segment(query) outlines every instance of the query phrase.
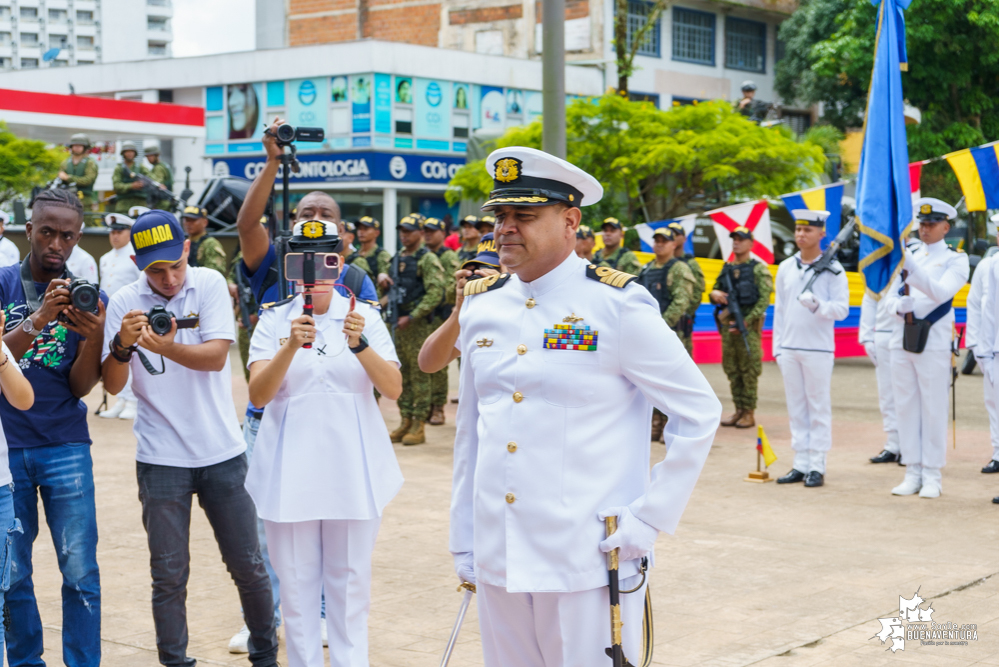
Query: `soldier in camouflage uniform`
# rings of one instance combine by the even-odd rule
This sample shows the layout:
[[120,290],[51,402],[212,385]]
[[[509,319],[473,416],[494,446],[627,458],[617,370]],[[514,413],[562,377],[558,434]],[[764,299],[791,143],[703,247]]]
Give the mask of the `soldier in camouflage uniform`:
[[[424,238],[427,248],[437,256],[443,268],[445,280],[444,299],[436,311],[433,325],[435,329],[449,317],[456,301],[456,281],[455,274],[461,263],[457,253],[444,245],[446,235],[444,223],[436,218],[429,218],[424,224]],[[441,425],[445,424],[444,406],[448,400],[448,371],[447,366],[431,375],[431,411],[428,423],[432,425]]]
[[[682,340],[686,337],[680,323],[687,315],[690,303],[694,300],[696,281],[687,263],[674,257],[676,241],[672,232],[667,226],[654,231],[654,245],[655,259],[645,266],[639,274],[638,281],[657,299],[664,321]],[[657,441],[661,439],[666,420],[664,415],[657,408],[653,413],[652,428],[652,440]]]
[[703,298],[706,286],[706,281],[703,270],[693,254],[687,254],[685,250],[686,238],[686,232],[682,224],[678,222],[668,224],[676,241],[675,257],[687,263],[693,274],[696,282],[695,289],[695,297],[692,301],[688,310],[687,315],[682,324],[686,333],[683,341],[688,352],[692,357],[693,345],[692,333],[697,311]]
[[[172,192],[173,188],[173,176],[172,171],[168,165],[160,159],[160,147],[155,144],[145,145],[144,152],[147,160],[152,167],[148,173],[149,177],[154,181],[164,186],[166,190]],[[173,201],[165,197],[155,201],[154,208],[169,211],[173,210]]]
[[[377,287],[383,277],[387,277],[390,272],[390,267],[392,256],[388,251],[378,245],[377,241],[381,233],[380,228],[380,221],[370,216],[362,216],[356,224],[356,233],[361,245],[357,254],[365,260],[368,266],[367,273]],[[379,287],[378,291],[379,297],[383,296],[383,290]]]
[[594,263],[631,274],[637,276],[641,269],[641,265],[635,253],[623,247],[622,242],[624,233],[622,224],[616,218],[610,217],[605,219],[602,225],[604,248],[596,252],[593,258]]
[[423,217],[415,214],[403,218],[399,225],[400,238],[403,248],[393,259],[390,275],[386,283],[388,287],[394,286],[404,294],[398,309],[399,318],[394,331],[394,339],[403,377],[403,391],[397,402],[402,420],[400,426],[390,434],[392,442],[401,442],[404,446],[425,443],[425,423],[429,416],[431,405],[431,375],[423,373],[418,367],[418,355],[423,343],[433,330],[434,313],[442,303],[447,282],[443,268],[437,256],[423,245]]
[[79,133],[72,136],[68,145],[71,154],[60,166],[59,179],[66,183],[75,185],[85,211],[95,209],[95,196],[93,187],[98,175],[98,166],[96,161],[87,154],[92,145],[86,134]]
[[[729,380],[736,412],[721,421],[721,425],[748,428],[755,426],[754,413],[757,401],[758,379],[762,371],[761,331],[773,288],[773,279],[766,265],[752,258],[753,236],[748,228],[741,226],[732,231],[734,261],[725,263],[709,297],[710,301],[717,306],[716,318],[722,339],[723,369]],[[746,325],[749,354],[726,306],[733,297],[737,300]],[[730,278],[735,294],[730,294],[726,276]]]
[[458,252],[459,258],[462,263],[472,260],[476,257],[478,250],[478,245],[482,235],[477,226],[479,222],[479,218],[474,215],[468,215],[463,218],[459,224],[459,233],[462,241],[462,245]]
[[195,206],[187,206],[183,211],[181,221],[190,240],[190,251],[188,257],[188,265],[196,267],[200,266],[214,269],[224,276],[227,276],[227,265],[225,252],[220,242],[216,239],[207,235],[207,228],[208,222],[206,209]]
[[[129,140],[122,143],[120,152],[123,162],[116,166],[112,178],[113,189],[117,197],[114,212],[127,215],[132,206],[145,206],[148,201],[143,191],[143,184],[135,178],[134,173],[141,173],[148,176],[146,169],[135,162],[138,151],[136,145]],[[125,176],[125,167],[134,175]]]
[[575,251],[578,256],[592,263],[594,262],[593,251],[595,243],[595,234],[589,226],[580,224],[576,234],[576,247]]
[[339,228],[339,232],[343,241],[341,254],[346,264],[350,264],[363,271],[371,277],[372,271],[367,260],[356,251],[354,244],[357,228],[354,222],[347,221],[341,221]]

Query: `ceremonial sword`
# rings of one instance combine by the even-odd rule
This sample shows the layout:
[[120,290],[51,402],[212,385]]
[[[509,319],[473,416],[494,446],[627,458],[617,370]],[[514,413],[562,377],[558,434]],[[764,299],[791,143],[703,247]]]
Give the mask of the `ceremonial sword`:
[[473,595],[476,591],[475,585],[467,582],[463,582],[457,589],[459,592],[463,590],[465,591],[461,605],[441,663],[440,667],[447,667],[458,637],[465,616],[471,601]]

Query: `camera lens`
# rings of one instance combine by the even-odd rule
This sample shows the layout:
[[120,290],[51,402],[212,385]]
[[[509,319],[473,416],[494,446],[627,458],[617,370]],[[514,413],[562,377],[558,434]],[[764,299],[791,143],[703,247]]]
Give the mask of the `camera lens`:
[[289,143],[295,139],[295,129],[292,125],[284,124],[279,126],[278,127],[276,133],[277,138],[280,142]]
[[88,312],[98,312],[97,303],[99,299],[99,292],[92,284],[86,283],[82,283],[74,286],[71,291],[71,301],[74,307],[80,310]]

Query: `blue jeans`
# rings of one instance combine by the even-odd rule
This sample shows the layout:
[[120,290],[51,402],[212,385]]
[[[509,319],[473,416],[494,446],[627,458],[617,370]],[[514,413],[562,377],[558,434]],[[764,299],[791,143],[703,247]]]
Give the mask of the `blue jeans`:
[[[275,621],[277,626],[281,626],[280,599],[279,595],[280,587],[277,575],[270,561],[263,521],[258,516],[257,523],[258,539],[265,566],[271,585],[274,602]],[[251,460],[260,423],[260,418],[252,415],[248,412],[245,416],[243,424],[243,434],[247,448],[246,452],[247,460]]]
[[94,491],[93,469],[89,443],[72,443],[10,450],[9,458],[14,484],[14,512],[24,528],[24,534],[13,539],[10,588],[6,596],[10,625],[6,631],[8,659],[11,667],[44,667],[42,626],[32,583],[32,548],[39,531],[38,494],[41,498],[63,579],[62,592],[62,624],[63,662],[69,667],[95,667],[100,664],[101,595],[96,550],[98,538]]
[[[10,584],[12,543],[15,534],[22,532],[20,523],[15,517],[13,499],[13,484],[0,487],[0,610],[4,609],[4,595]],[[0,667],[4,664],[4,635],[0,631]]]

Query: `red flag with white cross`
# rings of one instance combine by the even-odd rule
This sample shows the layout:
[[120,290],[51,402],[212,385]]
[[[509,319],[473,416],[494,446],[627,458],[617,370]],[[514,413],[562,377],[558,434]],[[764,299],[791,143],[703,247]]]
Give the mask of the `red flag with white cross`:
[[723,260],[732,261],[732,240],[728,235],[738,227],[746,227],[752,232],[754,243],[751,256],[766,264],[774,263],[773,244],[768,204],[765,200],[761,200],[727,207],[708,212],[706,216],[711,217]]

